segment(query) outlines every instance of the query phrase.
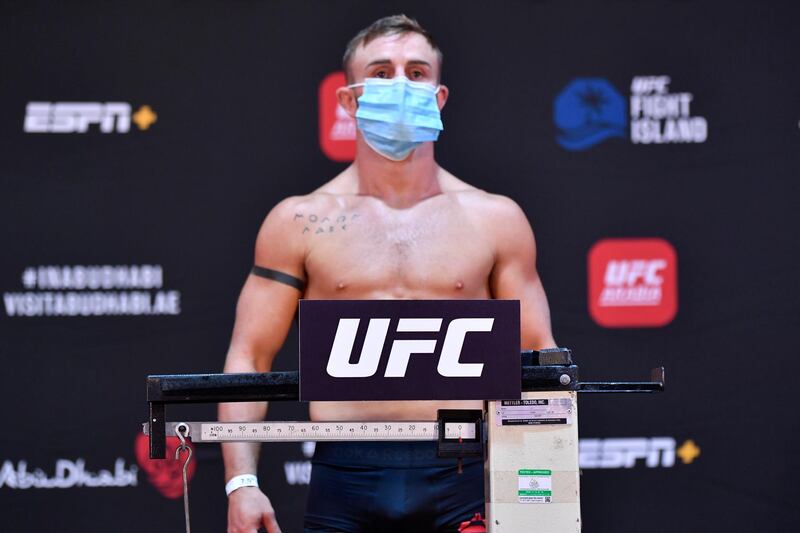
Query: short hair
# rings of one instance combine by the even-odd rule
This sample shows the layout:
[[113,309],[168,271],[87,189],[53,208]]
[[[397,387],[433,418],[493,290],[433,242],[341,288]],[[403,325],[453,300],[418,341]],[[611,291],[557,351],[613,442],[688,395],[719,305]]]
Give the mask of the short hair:
[[348,82],[353,82],[349,67],[357,48],[362,45],[366,46],[371,41],[381,36],[411,33],[417,33],[425,37],[430,46],[436,53],[440,69],[443,61],[443,55],[432,35],[415,20],[403,14],[384,17],[377,20],[356,34],[349,42],[345,50],[342,62],[343,68]]

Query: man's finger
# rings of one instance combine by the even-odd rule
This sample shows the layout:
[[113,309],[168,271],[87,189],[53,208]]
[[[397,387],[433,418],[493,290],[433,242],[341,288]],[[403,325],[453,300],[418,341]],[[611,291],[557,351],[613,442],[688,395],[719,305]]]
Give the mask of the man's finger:
[[281,533],[280,528],[276,520],[273,512],[265,512],[262,516],[262,521],[267,530],[268,533]]

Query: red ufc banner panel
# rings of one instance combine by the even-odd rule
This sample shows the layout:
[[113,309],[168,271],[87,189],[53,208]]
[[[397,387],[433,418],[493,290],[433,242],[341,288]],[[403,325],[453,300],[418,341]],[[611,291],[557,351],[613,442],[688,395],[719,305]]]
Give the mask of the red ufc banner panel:
[[635,239],[604,239],[596,243],[591,249],[588,256],[589,311],[595,322],[602,326],[612,328],[637,327],[658,327],[671,323],[677,312],[677,255],[671,244],[660,238],[639,238]]
[[344,73],[337,71],[326,76],[321,83],[319,89],[319,138],[322,151],[329,159],[339,162],[351,162],[355,156],[356,122],[339,104],[336,94],[337,89],[347,85]]
[[300,400],[420,400],[517,399],[521,398],[521,374],[519,300],[301,300],[299,313],[300,335]]

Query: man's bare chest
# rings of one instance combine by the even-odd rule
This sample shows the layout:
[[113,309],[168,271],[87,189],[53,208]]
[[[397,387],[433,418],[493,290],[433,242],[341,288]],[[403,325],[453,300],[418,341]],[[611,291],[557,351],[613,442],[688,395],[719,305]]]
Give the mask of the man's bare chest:
[[376,209],[364,206],[321,213],[309,213],[297,218],[302,224],[306,245],[306,270],[309,280],[309,289],[320,297],[486,297],[489,277],[493,264],[493,246],[484,230],[468,213],[432,202],[423,208],[403,210]]

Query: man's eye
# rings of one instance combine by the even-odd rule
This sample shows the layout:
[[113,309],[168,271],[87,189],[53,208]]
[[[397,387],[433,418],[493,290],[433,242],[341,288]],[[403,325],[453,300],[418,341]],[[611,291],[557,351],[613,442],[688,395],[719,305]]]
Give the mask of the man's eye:
[[384,71],[380,71],[376,72],[374,77],[381,78],[385,78],[387,77],[387,73]]
[[424,74],[420,71],[412,71],[411,75],[412,79],[418,79],[424,77]]

